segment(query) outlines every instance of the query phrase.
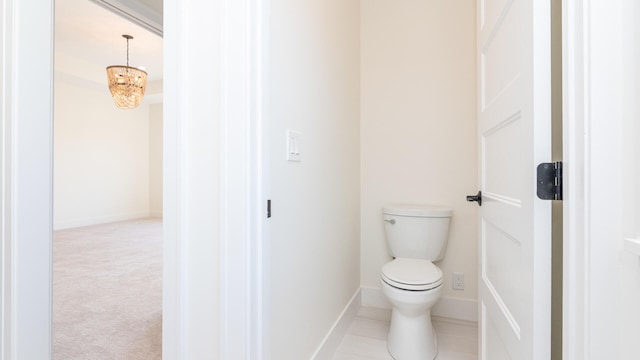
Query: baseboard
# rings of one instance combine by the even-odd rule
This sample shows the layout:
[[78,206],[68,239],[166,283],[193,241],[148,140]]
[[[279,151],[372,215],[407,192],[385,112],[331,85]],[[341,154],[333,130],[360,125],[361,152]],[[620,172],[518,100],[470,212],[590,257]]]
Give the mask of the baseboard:
[[442,297],[436,304],[432,310],[432,315],[438,317],[458,320],[476,323],[478,322],[478,304],[476,300],[464,299],[452,297]]
[[150,217],[155,218],[162,218],[163,216],[163,211],[151,211],[150,213]]
[[[439,317],[477,323],[478,319],[477,301],[452,297],[443,296],[432,309],[432,315]],[[366,287],[361,287],[362,299],[362,306],[389,309],[391,305],[382,292],[380,288]]]
[[361,301],[361,291],[358,289],[340,315],[311,358],[311,360],[330,360],[339,346],[351,323],[355,317],[360,307]]
[[122,221],[131,220],[150,217],[152,215],[146,212],[144,213],[136,213],[120,215],[106,216],[90,218],[79,219],[66,221],[62,221],[54,223],[54,230],[60,230],[73,228],[100,224],[114,222]]

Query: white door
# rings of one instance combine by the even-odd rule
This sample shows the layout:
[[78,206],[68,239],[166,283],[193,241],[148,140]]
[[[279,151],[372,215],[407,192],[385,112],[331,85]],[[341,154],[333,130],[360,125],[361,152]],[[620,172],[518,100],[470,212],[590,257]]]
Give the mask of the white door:
[[550,1],[530,0],[479,0],[478,7],[479,111],[478,115],[479,179],[483,200],[479,213],[479,252],[480,259],[479,292],[480,358],[488,360],[515,359],[550,359],[551,222],[551,202],[536,198],[536,164],[551,161],[550,62]]

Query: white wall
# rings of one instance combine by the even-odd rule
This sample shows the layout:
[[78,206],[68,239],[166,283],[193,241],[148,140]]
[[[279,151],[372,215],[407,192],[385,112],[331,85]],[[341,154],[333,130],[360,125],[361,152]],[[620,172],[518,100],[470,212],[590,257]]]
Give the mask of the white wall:
[[149,216],[149,106],[142,106],[132,110],[121,110],[116,107],[106,87],[98,89],[60,73],[56,75],[55,88],[54,125],[54,228],[58,229]]
[[[270,263],[269,267],[271,359],[286,360],[309,359],[360,286],[360,242],[359,81],[359,0],[271,0],[270,4],[269,91],[270,188],[273,213],[270,223]],[[301,163],[285,161],[286,128],[301,132]]]
[[163,151],[163,113],[162,104],[151,104],[149,107],[149,207],[150,215],[154,217],[162,217],[163,205],[162,199],[163,185],[162,173]]
[[[437,264],[444,272],[443,296],[476,301],[477,291],[476,203],[466,203],[465,195],[477,193],[476,100],[476,72],[475,39],[476,1],[363,0],[362,4],[361,135],[362,206],[361,210],[362,286],[378,289],[381,266],[392,259],[387,252],[382,223],[382,206],[387,203],[443,204],[453,209],[448,246],[444,260]],[[454,291],[451,287],[451,276],[453,271],[465,273],[465,291]],[[475,310],[474,302],[468,302],[468,308]],[[372,301],[365,298],[363,291],[363,304]]]

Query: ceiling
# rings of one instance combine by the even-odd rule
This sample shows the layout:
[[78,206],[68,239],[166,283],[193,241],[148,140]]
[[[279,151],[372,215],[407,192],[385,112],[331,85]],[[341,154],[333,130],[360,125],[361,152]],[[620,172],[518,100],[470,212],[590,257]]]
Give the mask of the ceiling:
[[[55,46],[54,44],[56,72],[101,83],[106,81],[106,67],[110,65],[126,65],[126,41],[121,35],[126,34],[134,36],[129,45],[129,65],[135,67],[144,66],[148,74],[149,81],[162,80],[162,65],[163,54],[161,37],[89,0],[55,0]],[[162,4],[162,0],[141,0],[149,4]]]

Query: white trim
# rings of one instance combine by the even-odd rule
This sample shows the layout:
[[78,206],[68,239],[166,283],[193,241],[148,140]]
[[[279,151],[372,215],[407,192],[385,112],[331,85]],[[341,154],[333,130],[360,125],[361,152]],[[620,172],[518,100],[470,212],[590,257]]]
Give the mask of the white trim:
[[0,205],[1,220],[0,233],[0,359],[10,360],[12,348],[11,326],[12,322],[11,313],[11,293],[12,289],[11,274],[11,204],[11,186],[12,182],[11,169],[11,157],[12,149],[11,134],[13,133],[11,124],[12,109],[10,105],[12,101],[11,91],[12,81],[12,51],[11,30],[13,25],[12,10],[12,2],[3,0],[0,6],[0,42],[0,118],[1,122],[0,157],[1,184]]
[[[440,318],[452,319],[475,323],[478,323],[478,304],[476,300],[465,299],[443,296],[432,309],[432,316],[436,316]],[[362,298],[361,302],[363,307],[372,307],[386,309],[391,309],[391,305],[382,292],[380,288],[366,287],[361,287]]]
[[158,12],[143,2],[138,0],[90,0],[93,2],[101,6],[158,35],[163,37],[163,14]]
[[79,76],[74,74],[70,74],[65,72],[56,70],[55,73],[55,79],[56,83],[63,83],[79,87],[104,93],[109,95],[108,88],[104,82],[100,83],[94,80]]
[[178,241],[184,237],[185,212],[183,179],[179,176],[184,170],[184,139],[184,122],[177,121],[182,115],[184,98],[180,96],[180,90],[186,88],[186,79],[182,74],[182,57],[176,55],[182,54],[183,41],[181,41],[183,17],[179,1],[165,0],[163,6],[167,14],[164,25],[169,29],[175,29],[163,33],[163,45],[164,73],[163,80],[167,86],[163,91],[171,101],[163,102],[163,214],[164,218],[163,229],[163,277],[162,358],[168,360],[176,360],[185,359],[186,306],[185,301],[186,292],[185,255],[184,242]]
[[250,278],[249,287],[251,302],[249,308],[249,345],[250,349],[249,360],[269,360],[270,356],[269,339],[269,275],[269,233],[267,213],[268,183],[268,159],[267,146],[269,133],[267,128],[268,122],[268,56],[268,36],[269,32],[268,11],[269,0],[251,0],[249,12],[250,37],[251,75],[250,85],[252,101],[250,105],[252,109],[249,144],[249,163],[250,195],[249,204],[251,216],[249,224],[251,234],[248,254],[245,259],[250,265],[249,274]]
[[358,289],[336,320],[331,328],[314,353],[311,358],[313,360],[330,360],[338,348],[350,325],[361,307],[361,290]]
[[589,1],[563,0],[562,21],[563,27],[563,121],[564,192],[563,213],[563,269],[563,360],[588,360],[589,328],[589,287],[590,271],[589,248],[590,202],[587,196],[589,185],[588,171],[590,158],[589,146],[590,136],[588,129],[589,117],[588,97],[590,84],[588,71],[590,60],[589,46],[590,40],[590,26]]
[[53,230],[60,230],[81,227],[115,222],[139,219],[144,218],[152,217],[151,213],[145,212],[143,213],[136,213],[116,215],[104,216],[89,218],[77,219],[65,221],[59,221],[54,223]]
[[165,5],[165,129],[164,196],[165,254],[163,358],[169,360],[193,358],[262,359],[263,352],[260,348],[264,327],[261,296],[264,292],[260,276],[263,258],[261,233],[264,211],[262,204],[261,149],[254,140],[262,138],[260,45],[256,34],[260,29],[254,22],[263,16],[260,0],[220,0],[209,2],[194,2],[185,8],[178,0],[166,0]]
[[261,211],[255,212],[255,194],[260,192],[260,174],[254,171],[252,141],[255,137],[256,124],[262,118],[256,113],[254,98],[258,84],[255,72],[254,29],[252,22],[257,1],[251,0],[225,0],[222,4],[223,10],[221,48],[221,112],[220,137],[221,151],[220,208],[221,274],[220,283],[221,293],[220,320],[221,324],[220,337],[220,357],[224,359],[250,359],[252,354],[253,334],[254,296],[252,287],[255,283],[252,278],[253,267],[260,264],[252,261],[255,254],[254,245],[260,241],[260,232],[254,232],[254,224],[259,224],[261,220]]
[[251,360],[270,360],[270,333],[269,310],[270,306],[269,269],[270,256],[269,251],[269,220],[266,215],[267,202],[270,197],[269,170],[269,76],[269,0],[255,0],[252,12],[252,32],[254,36],[252,44],[255,65],[253,81],[257,81],[253,88],[255,92],[253,97],[256,117],[252,131],[252,151],[253,157],[251,167],[252,171],[251,178],[255,180],[256,185],[253,193],[252,204],[254,215],[252,219],[252,229],[255,240],[252,245],[253,252],[251,256],[254,266],[251,272],[251,288],[253,296],[253,301],[251,320],[251,345],[252,349]]
[[434,306],[432,310],[432,315],[438,317],[465,321],[474,323],[478,323],[478,302],[475,300],[464,299],[444,296]]
[[40,0],[1,0],[2,24],[1,89],[3,146],[2,155],[2,252],[0,268],[2,272],[2,316],[0,320],[2,332],[2,346],[0,358],[7,360],[28,359],[49,359],[51,348],[51,316],[52,172],[52,158],[51,153],[53,138],[53,2]]

